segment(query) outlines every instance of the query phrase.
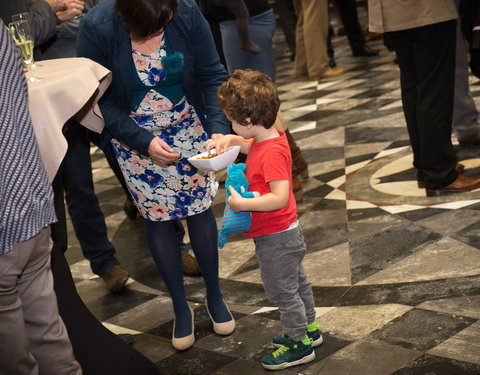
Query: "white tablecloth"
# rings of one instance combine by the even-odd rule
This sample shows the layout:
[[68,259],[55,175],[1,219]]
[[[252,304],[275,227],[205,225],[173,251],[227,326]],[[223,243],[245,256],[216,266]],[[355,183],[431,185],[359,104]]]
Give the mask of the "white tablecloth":
[[48,177],[51,181],[55,175],[67,150],[67,143],[62,133],[62,129],[67,120],[73,117],[84,126],[91,130],[99,133],[103,130],[104,122],[97,101],[103,94],[111,82],[111,75],[110,71],[94,61],[83,58],[64,58],[66,59],[44,60],[36,63],[41,66],[34,70],[34,75],[44,79],[38,82],[29,82],[29,107],[36,136],[42,158],[47,170]]

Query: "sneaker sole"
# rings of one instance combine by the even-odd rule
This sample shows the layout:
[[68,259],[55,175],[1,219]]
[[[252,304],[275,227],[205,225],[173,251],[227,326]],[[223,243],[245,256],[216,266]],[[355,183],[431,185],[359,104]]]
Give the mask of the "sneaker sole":
[[[323,336],[321,335],[318,339],[312,342],[311,345],[313,347],[317,347],[324,343],[323,339]],[[275,343],[272,342],[272,344],[275,348],[279,348],[284,345]]]
[[294,366],[302,364],[308,363],[315,360],[316,356],[314,351],[312,351],[312,353],[296,361],[290,362],[286,362],[281,364],[275,365],[269,365],[262,363],[263,367],[269,370],[280,370]]
[[319,345],[323,344],[323,337],[321,334],[320,336],[317,340],[313,341],[312,340],[311,346],[314,347],[321,346]]

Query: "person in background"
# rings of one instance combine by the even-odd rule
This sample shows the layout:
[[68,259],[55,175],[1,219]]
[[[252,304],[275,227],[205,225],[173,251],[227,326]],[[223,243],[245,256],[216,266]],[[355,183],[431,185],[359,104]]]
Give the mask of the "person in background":
[[476,77],[480,77],[480,3],[476,0],[460,0],[460,14],[463,33],[469,46],[470,62],[470,68],[472,72]]
[[[128,272],[123,268],[115,257],[115,247],[109,240],[104,216],[100,208],[99,202],[94,190],[90,154],[90,144],[87,134],[87,129],[77,123],[74,119],[70,119],[65,125],[63,131],[68,144],[67,152],[58,172],[52,184],[54,189],[56,213],[59,220],[52,228],[53,240],[66,252],[68,248],[67,229],[64,202],[66,200],[70,217],[83,254],[90,262],[91,270],[103,279],[108,290],[114,293],[122,292],[129,277]],[[93,7],[99,0],[67,0],[62,7],[62,2],[50,0],[50,4],[43,0],[19,1],[5,1],[0,11],[1,17],[6,23],[15,12],[30,12],[35,36],[35,60],[41,60],[74,57],[76,46],[76,36],[81,15]]]
[[457,9],[454,0],[426,0],[419,2],[400,3],[395,0],[369,0],[369,30],[376,32],[385,32],[395,51],[399,62],[403,108],[414,157],[413,164],[417,171],[417,180],[420,186],[426,187],[426,196],[436,196],[451,193],[465,192],[480,187],[480,176],[470,177],[459,174],[464,166],[458,163],[451,139],[454,96]]
[[3,374],[38,374],[79,375],[83,372],[74,357],[72,347],[63,322],[59,315],[50,265],[51,243],[49,225],[56,221],[53,203],[53,193],[37,145],[27,105],[27,83],[23,73],[19,53],[2,20],[0,20],[0,92],[0,101],[2,109],[0,113],[0,147],[2,151],[0,158],[0,205],[2,214],[0,220],[0,367]]
[[[467,47],[467,42],[464,34],[462,30],[462,21],[464,18],[464,11],[457,21],[456,36],[455,74],[454,98],[453,115],[453,130],[456,135],[459,142],[462,145],[480,144],[480,120],[474,99],[470,90],[469,79],[469,73]],[[456,0],[457,9],[460,4],[460,0]],[[473,14],[477,13],[478,18],[478,12],[473,12]]]
[[291,54],[291,60],[294,61],[295,57],[295,31],[297,20],[293,4],[293,0],[277,0],[273,3],[273,7],[278,17],[277,16],[278,23],[282,29],[285,36],[286,42],[289,50]]
[[227,77],[218,57],[209,27],[194,0],[139,0],[134,2],[127,0],[104,0],[82,18],[77,46],[77,56],[89,58],[101,64],[112,72],[112,84],[99,103],[106,123],[101,142],[112,144],[129,189],[141,214],[145,218],[149,249],[172,299],[175,318],[171,344],[178,350],[188,349],[194,342],[194,314],[187,302],[184,285],[179,241],[174,229],[175,219],[186,218],[191,245],[201,269],[206,288],[206,305],[216,333],[228,336],[235,328],[235,321],[223,299],[219,284],[218,265],[217,230],[215,218],[210,207],[219,186],[213,172],[200,172],[188,162],[188,158],[204,151],[207,138],[218,139],[228,132],[228,122],[216,102],[216,89]]
[[263,73],[249,70],[238,70],[233,72],[227,82],[221,85],[218,91],[218,100],[221,107],[232,122],[234,131],[239,135],[227,135],[220,139],[208,141],[207,149],[214,148],[222,154],[230,145],[239,145],[242,153],[247,154],[246,165],[246,176],[249,183],[249,191],[258,192],[260,196],[253,198],[244,198],[230,185],[229,207],[235,211],[251,211],[252,219],[250,230],[244,235],[254,239],[256,252],[264,289],[268,299],[278,307],[283,333],[273,338],[273,343],[278,349],[262,359],[262,365],[268,370],[277,370],[309,362],[315,360],[315,353],[312,347],[323,343],[323,338],[315,319],[315,307],[312,289],[303,269],[302,261],[306,253],[304,238],[297,214],[296,204],[291,187],[292,182],[291,163],[288,142],[284,133],[274,127],[280,104],[277,88],[270,78]]
[[372,50],[366,43],[365,36],[359,22],[356,0],[332,0],[337,4],[340,16],[353,56],[357,57],[361,56],[366,57],[378,56],[378,51]]
[[224,6],[230,12],[235,16],[238,35],[240,42],[240,47],[246,51],[252,53],[258,53],[262,50],[257,44],[253,42],[250,36],[248,20],[249,20],[249,12],[243,0],[202,0],[211,2],[214,6]]
[[252,40],[262,49],[257,53],[252,53],[247,51],[241,47],[241,41],[237,29],[237,23],[235,15],[225,6],[219,6],[216,0],[202,0],[202,12],[205,16],[215,20],[219,23],[221,35],[223,52],[225,57],[227,70],[230,74],[236,69],[242,69],[249,68],[263,72],[267,74],[273,79],[275,79],[275,57],[272,44],[273,35],[275,30],[275,18],[272,9],[267,0],[243,0],[249,12],[248,26]]
[[[62,251],[67,251],[67,230],[63,202],[66,201],[69,214],[74,230],[84,257],[89,260],[92,272],[103,279],[108,290],[113,293],[119,293],[123,291],[130,275],[115,257],[116,250],[109,238],[104,216],[94,189],[90,151],[89,131],[72,118],[64,125],[63,132],[68,144],[67,152],[53,183],[57,205],[57,215],[64,219],[55,228],[55,235],[63,244]],[[74,17],[73,19],[61,23],[57,26],[56,33],[36,48],[36,61],[50,59],[76,57],[76,44],[79,24],[81,17]],[[101,0],[85,0],[81,16],[86,13]]]
[[58,25],[63,22],[69,21],[81,15],[84,8],[84,4],[83,0],[2,0],[0,8],[0,16],[5,24],[11,23],[11,15],[25,12],[29,12],[31,16],[32,29],[34,36],[34,42],[36,48],[56,34]]
[[327,78],[337,76],[345,72],[345,68],[333,68],[329,67],[329,58],[327,52],[327,42],[329,26],[328,0],[294,0],[295,11],[297,15],[296,36],[295,74],[296,78],[317,81],[323,78]]

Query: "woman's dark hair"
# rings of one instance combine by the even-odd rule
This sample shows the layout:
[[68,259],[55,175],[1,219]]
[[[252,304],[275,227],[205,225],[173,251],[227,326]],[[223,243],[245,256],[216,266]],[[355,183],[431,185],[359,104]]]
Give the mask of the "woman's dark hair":
[[140,41],[145,39],[154,34],[166,26],[176,10],[178,6],[178,0],[116,0],[115,7],[125,28],[133,40]]

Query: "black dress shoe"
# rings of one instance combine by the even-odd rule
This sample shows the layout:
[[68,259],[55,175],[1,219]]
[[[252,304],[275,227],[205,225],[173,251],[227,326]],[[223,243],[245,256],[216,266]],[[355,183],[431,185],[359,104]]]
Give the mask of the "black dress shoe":
[[376,56],[380,53],[377,51],[372,49],[366,45],[364,47],[358,50],[353,51],[353,56],[357,57],[361,56],[366,57],[371,57]]

